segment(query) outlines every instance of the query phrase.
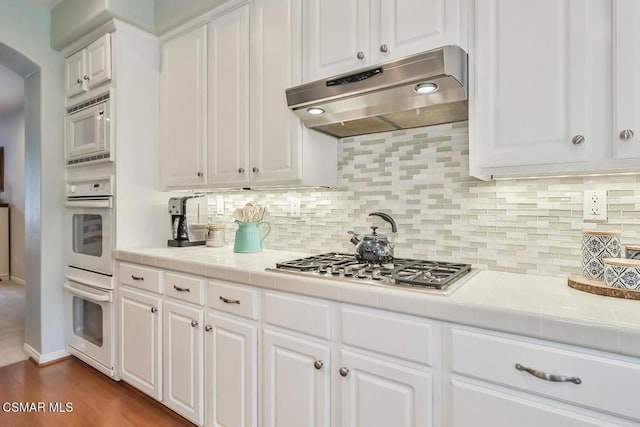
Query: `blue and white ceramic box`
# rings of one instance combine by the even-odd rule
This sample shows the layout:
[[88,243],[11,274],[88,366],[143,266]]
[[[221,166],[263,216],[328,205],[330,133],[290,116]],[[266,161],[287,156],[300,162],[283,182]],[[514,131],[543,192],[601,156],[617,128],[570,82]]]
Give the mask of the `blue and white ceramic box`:
[[586,278],[597,280],[603,280],[604,272],[604,258],[620,258],[622,253],[622,247],[620,241],[620,233],[611,231],[582,231],[582,238],[581,256],[582,266],[582,276]]

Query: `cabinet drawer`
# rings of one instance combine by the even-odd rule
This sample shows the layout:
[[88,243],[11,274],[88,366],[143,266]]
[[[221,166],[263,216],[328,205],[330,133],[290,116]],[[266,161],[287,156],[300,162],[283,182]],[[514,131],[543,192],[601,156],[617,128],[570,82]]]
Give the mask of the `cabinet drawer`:
[[267,323],[311,335],[326,339],[331,339],[330,304],[326,302],[309,298],[290,295],[271,293],[265,293],[264,304],[264,319]]
[[121,283],[137,288],[157,293],[162,293],[163,289],[162,282],[162,271],[137,265],[124,263],[120,263],[119,270],[119,279]]
[[434,326],[420,319],[415,319],[392,313],[376,310],[365,310],[352,307],[341,307],[342,343],[427,365],[432,365],[433,361],[434,337]]
[[175,273],[166,272],[165,277],[165,295],[184,301],[200,305],[204,305],[204,281],[202,278]]
[[230,313],[255,320],[258,320],[257,306],[258,308],[258,294],[257,290],[251,288],[235,285],[221,283],[210,280],[208,294],[208,306],[214,309]]
[[[497,383],[560,400],[584,405],[614,414],[640,419],[640,406],[636,405],[637,397],[631,392],[640,382],[640,365],[625,361],[612,359],[565,349],[546,346],[543,342],[531,342],[510,337],[490,335],[479,332],[453,328],[452,333],[452,370],[457,373]],[[569,382],[554,382],[540,379],[526,372],[516,369],[516,364],[550,374],[580,378],[580,384]]]

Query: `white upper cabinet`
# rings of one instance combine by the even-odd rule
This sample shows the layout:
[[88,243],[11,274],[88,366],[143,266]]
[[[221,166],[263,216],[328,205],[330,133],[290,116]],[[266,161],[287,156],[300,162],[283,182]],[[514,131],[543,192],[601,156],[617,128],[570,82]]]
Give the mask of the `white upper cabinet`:
[[285,89],[300,82],[301,66],[300,36],[301,32],[300,12],[301,0],[257,0],[254,4],[253,50],[251,100],[252,127],[251,180],[256,183],[283,183],[297,181],[301,169],[300,158],[302,147],[301,121],[288,109],[285,93]]
[[[161,111],[172,112],[161,116],[164,142],[162,172],[164,189],[251,187],[279,185],[312,186],[331,186],[337,184],[337,142],[334,138],[303,128],[301,121],[287,106],[285,90],[302,82],[301,0],[256,0],[214,16],[207,26],[169,40],[165,44],[161,91]],[[194,77],[194,71],[207,77],[201,86]],[[173,64],[169,56],[173,52],[174,63],[183,55],[181,63]],[[199,37],[205,37],[209,45],[200,44]],[[200,117],[206,117],[206,125],[200,122]]]
[[615,99],[613,105],[614,110],[613,123],[613,133],[611,137],[613,141],[613,154],[615,159],[623,162],[627,159],[640,157],[640,25],[640,3],[636,0],[614,0],[614,25],[613,40],[614,68],[613,75]]
[[303,6],[304,18],[303,50],[304,54],[304,81],[311,81],[366,66],[368,62],[370,25],[370,13],[369,0],[307,0]]
[[229,185],[244,184],[248,181],[249,173],[247,169],[249,150],[249,104],[247,100],[249,95],[250,57],[250,6],[246,5],[213,20],[209,25],[208,72],[210,88],[208,110],[208,162],[210,182]]
[[465,38],[462,31],[465,21],[461,0],[310,0],[305,2],[303,11],[304,19],[304,82],[311,81],[417,53],[450,44],[461,45],[466,49]]
[[65,59],[65,93],[68,98],[88,91],[110,80],[112,75],[111,50],[111,34],[105,34],[85,48],[73,54]]
[[206,167],[207,151],[207,27],[202,26],[168,41],[163,45],[160,84],[160,158],[162,182],[165,187],[195,186],[207,183]]
[[610,173],[639,169],[640,147],[640,47],[640,3],[634,0],[596,1],[588,2],[573,0],[477,0],[475,4],[473,41],[470,56],[470,175],[483,178],[517,175],[531,176],[589,172]]
[[589,2],[566,0],[482,0],[475,3],[475,50],[471,52],[471,87],[474,94],[470,96],[471,154],[478,168],[470,173],[482,175],[485,170],[498,171],[502,168],[515,172],[523,165],[542,165],[585,161],[589,144],[596,142],[590,130],[587,112],[587,96],[590,66],[587,55],[589,36],[588,16]]

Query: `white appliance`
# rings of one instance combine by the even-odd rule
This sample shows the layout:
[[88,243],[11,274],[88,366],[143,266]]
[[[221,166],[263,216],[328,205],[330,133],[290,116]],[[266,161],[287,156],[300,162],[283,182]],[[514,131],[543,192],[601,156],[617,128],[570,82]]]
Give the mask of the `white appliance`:
[[115,374],[115,365],[113,284],[113,259],[112,255],[114,238],[113,213],[113,176],[107,176],[68,182],[66,187],[65,216],[65,240],[67,267],[64,286],[66,303],[66,347],[69,352],[112,378]]
[[67,262],[69,267],[112,277],[113,261],[112,254],[114,237],[113,216],[113,177],[104,177],[79,181],[68,182],[66,190],[65,215],[66,250]]
[[114,328],[113,290],[101,289],[68,279],[64,282],[65,294],[66,324],[66,347],[69,352],[105,374],[113,378],[115,371],[114,338],[113,334]]
[[74,166],[88,162],[107,161],[112,160],[110,146],[111,113],[110,92],[90,100],[67,108],[65,120],[65,134],[66,162],[67,166]]

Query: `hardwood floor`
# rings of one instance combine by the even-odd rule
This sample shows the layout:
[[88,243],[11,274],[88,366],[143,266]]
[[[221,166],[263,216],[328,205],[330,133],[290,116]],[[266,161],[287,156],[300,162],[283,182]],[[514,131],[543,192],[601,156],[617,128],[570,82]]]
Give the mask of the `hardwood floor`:
[[[0,427],[48,426],[164,426],[194,426],[191,423],[170,411],[154,400],[124,384],[112,380],[75,358],[71,357],[58,363],[40,368],[28,360],[0,368]],[[20,404],[26,405],[30,412],[20,411]]]

